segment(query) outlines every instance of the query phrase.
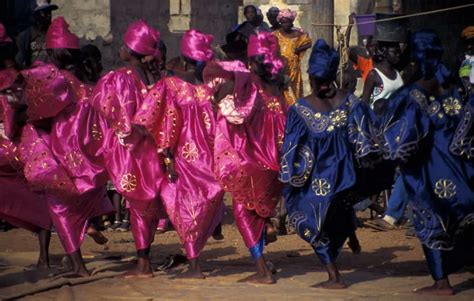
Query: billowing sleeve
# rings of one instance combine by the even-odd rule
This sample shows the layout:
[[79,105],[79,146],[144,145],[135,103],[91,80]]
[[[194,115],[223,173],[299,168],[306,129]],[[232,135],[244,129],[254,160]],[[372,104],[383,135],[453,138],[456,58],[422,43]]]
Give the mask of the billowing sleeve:
[[143,97],[147,92],[146,87],[140,81],[134,73],[130,70],[119,69],[111,72],[102,78],[97,84],[93,92],[92,101],[93,106],[106,120],[110,128],[120,135],[126,136],[131,133],[132,120],[138,107],[142,105]]
[[257,88],[251,79],[251,74],[250,73],[241,62],[235,61],[230,62],[216,62],[205,68],[204,76],[207,82],[211,82],[213,78],[218,78],[232,81],[234,84],[232,94],[228,94],[219,101],[219,110],[221,115],[225,117],[228,122],[235,124],[243,124],[247,119],[251,117],[254,109],[257,96]]
[[285,134],[283,142],[281,163],[280,164],[279,180],[292,186],[297,187],[303,187],[307,180],[308,180],[314,165],[315,157],[312,149],[309,144],[309,132],[306,124],[299,115],[294,104],[290,109],[288,115],[285,128]]
[[453,139],[450,145],[450,152],[455,155],[460,156],[471,161],[474,157],[474,93],[470,98],[468,102],[464,107],[461,120],[460,121],[455,132]]
[[66,171],[56,160],[45,142],[32,125],[26,125],[23,130],[20,148],[20,154],[21,160],[24,165],[24,172],[26,179],[36,187],[41,187],[59,195],[77,195],[78,192],[73,182],[68,175]]
[[173,151],[179,139],[179,135],[183,123],[181,111],[175,101],[179,91],[179,87],[174,78],[165,78],[154,85],[145,98],[143,104],[137,113],[133,123],[144,126],[152,135],[160,151],[169,147]]
[[399,92],[389,100],[389,107],[382,119],[380,133],[382,140],[382,148],[385,158],[391,160],[405,162],[418,151],[420,144],[429,133],[431,124],[430,117],[426,114],[427,104],[426,97],[419,91],[415,89],[411,90],[407,89]]
[[380,156],[382,152],[380,146],[379,138],[374,123],[375,118],[376,118],[374,113],[367,104],[361,101],[355,96],[351,95],[350,105],[351,107],[348,116],[348,135],[351,148],[356,159],[361,163],[367,163],[371,165],[369,161]]
[[25,92],[28,105],[27,113],[30,120],[38,120],[53,117],[57,115],[70,104],[76,101],[74,91],[69,85],[67,79],[54,65],[42,64],[35,68],[26,70],[21,72],[25,80],[26,85]]

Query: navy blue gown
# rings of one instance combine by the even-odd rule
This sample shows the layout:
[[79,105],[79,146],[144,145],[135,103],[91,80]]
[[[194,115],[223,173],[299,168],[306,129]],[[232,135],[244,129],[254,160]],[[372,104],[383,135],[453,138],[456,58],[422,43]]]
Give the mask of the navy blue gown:
[[380,131],[383,138],[382,148],[387,159],[399,162],[401,174],[412,204],[415,231],[422,244],[425,255],[432,277],[436,280],[444,279],[449,274],[460,268],[474,258],[474,234],[472,230],[474,219],[474,206],[472,144],[472,104],[464,110],[462,101],[456,90],[437,98],[416,85],[404,87],[391,98],[388,109],[383,118]]
[[[352,94],[348,94],[343,104],[330,112],[318,112],[304,99],[300,99],[289,109],[283,146],[283,154],[280,167],[280,180],[285,184],[284,193],[290,221],[301,238],[310,243],[324,265],[334,262],[345,240],[355,229],[352,204],[375,192],[381,191],[393,182],[393,170],[388,168],[374,168],[374,158],[380,158],[380,150],[372,123],[373,114],[369,107]],[[383,177],[373,177],[375,171],[384,173]]]

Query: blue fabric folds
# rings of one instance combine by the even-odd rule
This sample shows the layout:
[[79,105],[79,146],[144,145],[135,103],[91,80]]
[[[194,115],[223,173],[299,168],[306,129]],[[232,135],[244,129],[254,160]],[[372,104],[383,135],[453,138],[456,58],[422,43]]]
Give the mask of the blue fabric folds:
[[[468,121],[471,110],[463,110],[463,104],[459,93],[454,89],[448,94],[439,97],[435,96],[412,84],[398,92],[390,101],[389,108],[384,116],[380,131],[384,141],[383,146],[386,158],[400,162],[401,176],[411,197],[415,230],[418,237],[426,249],[440,251],[427,254],[427,259],[434,278],[447,274],[446,261],[450,252],[458,253],[461,245],[455,243],[457,236],[466,231],[471,231],[474,224],[473,162],[462,156],[469,154],[469,143],[465,142],[470,130]],[[474,238],[471,234],[467,239],[467,245],[470,245]],[[459,256],[455,259],[459,261]]]
[[[344,103],[336,109],[329,112],[317,112],[305,99],[301,99],[290,108],[287,120],[279,178],[285,185],[284,192],[290,221],[296,230],[299,236],[312,245],[323,262],[332,261],[337,256],[338,242],[344,241],[349,233],[354,230],[349,226],[345,227],[332,227],[333,223],[340,223],[344,221],[347,211],[351,204],[361,200],[370,194],[362,195],[358,193],[364,189],[354,189],[360,180],[359,173],[363,169],[360,163],[363,158],[370,156],[377,156],[380,152],[373,134],[368,106],[362,102],[352,94],[348,94]],[[329,211],[334,218],[326,224],[326,218]],[[339,228],[344,229],[341,233],[334,230]],[[368,187],[370,181],[365,181]],[[331,240],[336,244],[331,246]],[[372,179],[377,177],[372,174]]]

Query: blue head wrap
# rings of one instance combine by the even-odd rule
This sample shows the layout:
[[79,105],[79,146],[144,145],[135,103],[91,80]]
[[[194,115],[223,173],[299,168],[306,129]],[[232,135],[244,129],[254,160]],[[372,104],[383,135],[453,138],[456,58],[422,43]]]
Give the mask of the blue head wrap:
[[414,33],[412,39],[412,57],[418,64],[424,77],[429,78],[435,76],[442,85],[450,75],[450,71],[441,63],[441,58],[444,50],[441,44],[441,40],[435,32],[431,30],[421,30]]
[[308,68],[308,73],[311,77],[315,77],[319,79],[326,80],[334,80],[336,76],[339,64],[340,58],[338,52],[333,48],[328,45],[324,39],[318,39],[314,45],[309,59]]

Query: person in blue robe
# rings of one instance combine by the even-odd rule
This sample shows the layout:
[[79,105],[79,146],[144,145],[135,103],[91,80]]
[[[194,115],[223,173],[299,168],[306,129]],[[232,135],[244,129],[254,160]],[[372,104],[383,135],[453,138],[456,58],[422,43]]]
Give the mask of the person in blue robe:
[[463,111],[463,102],[457,89],[449,84],[450,73],[440,62],[443,51],[439,37],[432,30],[422,30],[415,33],[412,38],[412,55],[421,78],[398,91],[389,102],[389,106],[383,118],[380,130],[382,138],[381,146],[386,159],[399,163],[400,174],[408,194],[413,210],[413,220],[416,234],[422,245],[426,260],[434,282],[432,286],[422,288],[414,291],[421,294],[452,295],[454,291],[449,282],[448,275],[474,260],[474,204],[473,165],[472,104]]
[[[311,80],[312,94],[297,101],[289,110],[286,126],[280,170],[280,181],[285,182],[284,194],[290,221],[299,236],[310,244],[328,272],[329,280],[318,285],[324,288],[338,289],[346,287],[335,263],[337,257],[345,241],[355,230],[353,204],[368,196],[387,188],[393,183],[393,168],[379,168],[376,162],[381,160],[381,152],[372,122],[374,115],[368,106],[348,91],[337,89],[334,83],[339,63],[339,54],[321,38],[314,45],[310,56],[308,72]],[[373,176],[379,171],[384,176]]]

